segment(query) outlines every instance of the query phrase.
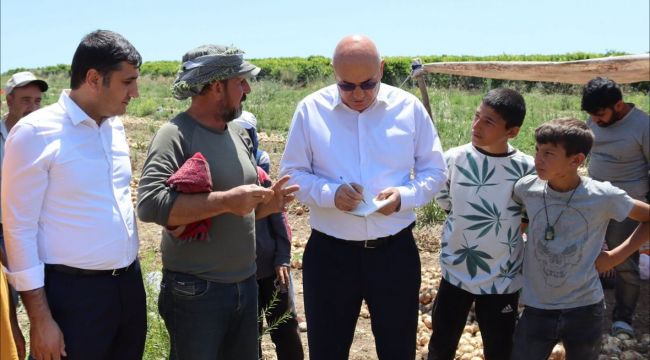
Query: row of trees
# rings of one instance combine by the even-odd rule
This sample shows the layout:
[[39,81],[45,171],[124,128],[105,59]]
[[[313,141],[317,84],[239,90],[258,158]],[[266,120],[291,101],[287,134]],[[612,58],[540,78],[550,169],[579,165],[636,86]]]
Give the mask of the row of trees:
[[[308,82],[332,79],[332,70],[329,58],[321,56],[312,56],[304,58],[299,57],[252,59],[250,60],[262,69],[258,76],[258,80],[272,80],[295,86],[302,86]],[[508,86],[517,88],[523,91],[529,91],[535,89],[547,92],[559,92],[563,93],[575,91],[578,87],[564,84],[500,80],[439,74],[427,74],[427,81],[430,86],[441,88],[457,88],[466,90],[492,88],[498,86]],[[427,63],[457,61],[571,61],[625,54],[620,52],[610,52],[602,54],[577,52],[573,53],[550,55],[520,55],[468,56],[439,55],[433,56],[420,56],[422,63]],[[389,84],[399,86],[410,75],[412,57],[399,56],[401,57],[386,57],[383,81]],[[152,61],[143,63],[141,70],[142,75],[158,77],[174,77],[181,66],[179,61]],[[53,66],[49,66],[33,70],[42,76],[47,76],[69,72],[69,65],[60,64]],[[630,85],[631,89],[646,92],[650,91],[650,82],[642,82]],[[7,75],[20,71],[28,70],[23,68],[8,70]]]

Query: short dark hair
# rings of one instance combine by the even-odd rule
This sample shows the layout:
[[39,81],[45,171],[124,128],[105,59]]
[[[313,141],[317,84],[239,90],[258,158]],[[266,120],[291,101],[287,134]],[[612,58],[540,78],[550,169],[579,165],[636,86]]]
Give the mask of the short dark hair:
[[504,88],[497,88],[489,91],[482,99],[482,103],[493,109],[506,121],[506,128],[509,129],[513,127],[520,127],[523,123],[524,118],[526,114],[526,108],[525,101],[522,95],[515,90]]
[[565,150],[567,156],[583,153],[586,157],[589,153],[594,142],[594,134],[584,121],[578,120],[574,118],[560,118],[544,123],[535,130],[535,138],[537,144],[546,144],[551,143],[557,146],[562,146]]
[[582,110],[591,114],[595,113],[604,108],[611,108],[618,102],[622,100],[622,93],[618,84],[612,80],[604,77],[596,77],[588,82],[583,89],[581,104]]
[[94,68],[101,74],[106,85],[110,82],[110,74],[114,71],[119,70],[123,60],[139,69],[142,63],[142,59],[139,53],[131,43],[119,34],[108,30],[97,30],[86,35],[79,44],[74,54],[71,66],[71,80],[70,85],[72,89],[77,89],[82,85],[89,70]]

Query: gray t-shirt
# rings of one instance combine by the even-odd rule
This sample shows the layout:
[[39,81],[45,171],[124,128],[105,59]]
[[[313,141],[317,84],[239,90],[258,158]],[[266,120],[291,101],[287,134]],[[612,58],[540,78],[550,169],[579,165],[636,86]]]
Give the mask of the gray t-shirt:
[[[186,113],[181,113],[160,128],[151,143],[138,188],[138,215],[141,220],[166,226],[170,212],[178,194],[164,183],[188,159],[200,151],[209,164],[213,185],[213,191],[225,191],[241,185],[257,183],[257,173],[251,153],[252,145],[246,131],[237,125],[229,124],[226,131],[220,132],[206,128]],[[167,231],[162,230],[162,241],[161,246],[163,267],[168,270],[191,274],[207,280],[224,283],[238,282],[255,274],[255,216],[253,212],[242,217],[230,213],[226,213],[212,218],[207,241],[189,241],[177,239]]]
[[650,155],[650,121],[648,115],[634,106],[627,115],[622,119],[608,127],[600,127],[589,118],[586,122],[594,133],[595,141],[591,152],[588,169],[590,175],[593,179],[601,181],[609,181],[615,186],[624,190],[633,198],[644,201],[649,189]]
[[[602,300],[604,295],[594,263],[601,250],[607,225],[611,219],[621,221],[627,217],[634,204],[634,200],[623,191],[606,182],[600,182],[584,176],[568,206],[566,204],[572,192],[556,192],[534,174],[523,178],[514,185],[513,199],[518,203],[522,204],[529,217],[528,239],[524,247],[524,262],[523,269],[524,283],[521,298],[525,305],[543,309],[566,309],[594,304]],[[554,240],[544,240],[547,223],[554,224],[555,236]],[[548,212],[548,222],[546,215],[543,196],[546,192],[546,208]]]

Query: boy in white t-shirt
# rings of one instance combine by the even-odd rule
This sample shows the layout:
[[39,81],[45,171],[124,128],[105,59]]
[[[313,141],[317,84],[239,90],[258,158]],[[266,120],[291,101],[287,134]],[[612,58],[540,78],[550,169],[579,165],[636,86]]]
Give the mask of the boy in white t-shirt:
[[472,142],[449,150],[445,154],[449,179],[435,200],[448,214],[442,235],[441,264],[443,275],[432,311],[433,325],[429,349],[429,359],[453,359],[470,307],[474,304],[484,346],[485,359],[509,359],[517,314],[518,292],[521,286],[521,267],[523,248],[521,237],[521,207],[512,201],[513,184],[520,178],[534,172],[533,158],[512,147],[507,140],[516,137],[523,122],[526,110],[524,98],[514,90],[498,88],[487,93],[476,111],[472,126]]

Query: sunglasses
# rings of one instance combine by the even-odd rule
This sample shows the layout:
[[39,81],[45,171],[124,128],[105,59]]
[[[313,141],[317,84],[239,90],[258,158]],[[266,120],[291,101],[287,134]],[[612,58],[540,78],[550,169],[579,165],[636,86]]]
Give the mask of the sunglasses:
[[363,90],[371,90],[375,88],[379,82],[377,81],[372,80],[368,80],[359,84],[355,84],[344,82],[337,83],[338,87],[343,91],[347,92],[354,91],[357,87],[357,86],[361,88]]

